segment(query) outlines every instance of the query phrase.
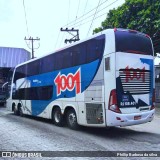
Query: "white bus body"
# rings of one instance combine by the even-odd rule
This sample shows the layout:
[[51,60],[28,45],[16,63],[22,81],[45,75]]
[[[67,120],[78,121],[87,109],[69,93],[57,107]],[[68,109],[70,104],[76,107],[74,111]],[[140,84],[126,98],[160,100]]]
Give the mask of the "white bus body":
[[10,97],[7,101],[7,107],[16,114],[27,114],[52,119],[55,124],[61,126],[65,120],[70,128],[75,129],[78,125],[99,127],[114,126],[126,126],[144,123],[152,121],[155,112],[154,105],[154,78],[153,49],[151,39],[146,35],[136,31],[120,29],[108,29],[91,37],[86,40],[78,42],[64,49],[40,58],[35,59],[17,66],[15,69],[12,81],[12,91]]

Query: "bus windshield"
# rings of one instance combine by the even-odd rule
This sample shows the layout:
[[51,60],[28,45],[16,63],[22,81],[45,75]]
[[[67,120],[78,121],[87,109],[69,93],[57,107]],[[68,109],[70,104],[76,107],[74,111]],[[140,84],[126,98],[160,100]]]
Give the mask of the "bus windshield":
[[116,52],[123,52],[139,54],[152,55],[153,55],[152,46],[151,40],[150,39],[147,35],[140,33],[136,31],[128,30],[122,31],[124,30],[116,30],[115,33]]

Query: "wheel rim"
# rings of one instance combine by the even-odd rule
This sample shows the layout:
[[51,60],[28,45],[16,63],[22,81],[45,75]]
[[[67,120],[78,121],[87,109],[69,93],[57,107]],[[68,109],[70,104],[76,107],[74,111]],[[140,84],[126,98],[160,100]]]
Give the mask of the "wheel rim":
[[58,123],[60,122],[61,118],[61,113],[58,111],[56,111],[54,115],[55,122]]
[[69,114],[68,120],[70,125],[73,126],[76,122],[76,115],[74,113],[70,113],[72,114]]

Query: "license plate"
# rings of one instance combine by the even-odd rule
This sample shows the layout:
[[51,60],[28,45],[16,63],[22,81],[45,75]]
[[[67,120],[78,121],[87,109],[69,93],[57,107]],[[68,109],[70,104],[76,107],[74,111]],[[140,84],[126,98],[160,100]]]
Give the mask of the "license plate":
[[140,115],[138,116],[134,116],[134,120],[138,120],[142,118],[141,117]]

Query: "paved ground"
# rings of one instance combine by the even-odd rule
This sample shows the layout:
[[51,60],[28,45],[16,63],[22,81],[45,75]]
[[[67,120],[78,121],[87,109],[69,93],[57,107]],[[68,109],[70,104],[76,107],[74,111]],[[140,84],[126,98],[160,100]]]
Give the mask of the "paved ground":
[[[156,115],[153,121],[149,123],[127,127],[114,127],[109,130],[104,128],[91,128],[81,127],[80,130],[76,131],[71,130],[66,127],[57,127],[53,125],[50,121],[39,118],[25,117],[20,117],[16,116],[9,112],[4,108],[0,108],[0,150],[5,151],[67,151],[129,151],[160,151],[160,126],[159,128],[160,120],[160,108],[156,109]],[[136,158],[129,158],[132,160],[137,160],[137,156]],[[83,158],[71,158],[74,159],[85,159]],[[86,158],[89,159],[98,159],[96,158]],[[112,157],[108,159],[116,159]],[[150,158],[142,158],[147,160]],[[100,159],[107,159],[105,158],[97,158]],[[70,158],[64,158],[67,159],[72,159]],[[122,157],[118,159],[123,159]],[[158,159],[159,158],[153,158]]]
[[156,103],[156,115],[160,117],[160,103]]

